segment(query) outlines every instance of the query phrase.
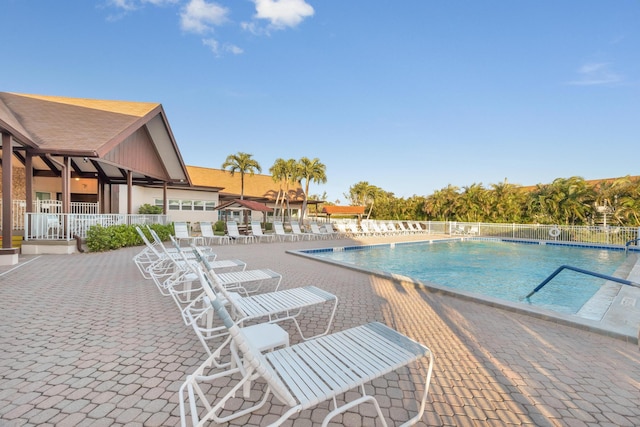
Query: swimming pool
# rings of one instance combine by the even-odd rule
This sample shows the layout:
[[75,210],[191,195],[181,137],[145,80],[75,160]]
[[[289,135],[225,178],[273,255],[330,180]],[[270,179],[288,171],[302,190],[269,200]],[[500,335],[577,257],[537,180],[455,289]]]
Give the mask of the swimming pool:
[[584,247],[561,245],[542,245],[537,242],[507,242],[495,239],[456,240],[346,247],[303,251],[316,257],[366,269],[410,277],[421,282],[433,283],[455,290],[459,290],[509,301],[529,304],[567,314],[576,314],[580,309],[604,284],[605,280],[567,270],[558,275],[541,290],[529,299],[522,298],[562,265],[569,265],[607,275],[613,275],[623,264],[627,258],[624,251],[593,247]]

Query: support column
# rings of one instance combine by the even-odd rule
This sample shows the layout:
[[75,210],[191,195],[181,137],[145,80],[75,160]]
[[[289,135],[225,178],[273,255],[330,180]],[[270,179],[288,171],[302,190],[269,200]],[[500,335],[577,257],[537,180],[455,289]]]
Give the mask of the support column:
[[67,214],[70,213],[70,191],[71,169],[71,161],[70,157],[64,157],[63,161],[62,178],[62,201],[63,213]]
[[168,183],[165,181],[163,184],[163,214],[166,216],[168,213],[168,206],[167,193]]
[[2,249],[8,249],[12,248],[12,242],[13,220],[12,214],[13,194],[13,163],[12,136],[7,133],[2,133],[2,151],[3,155],[2,162]]
[[132,181],[132,171],[128,170],[130,171],[127,171],[127,214],[131,215],[132,213],[132,186],[133,188]]
[[1,136],[2,162],[2,247],[0,250],[0,265],[14,265],[18,263],[18,249],[12,247],[13,217],[12,218],[13,198],[13,159],[12,136],[3,132]]
[[25,155],[25,188],[26,196],[25,194],[26,206],[26,213],[33,213],[33,201],[34,197],[33,184],[33,156],[30,151],[27,151]]

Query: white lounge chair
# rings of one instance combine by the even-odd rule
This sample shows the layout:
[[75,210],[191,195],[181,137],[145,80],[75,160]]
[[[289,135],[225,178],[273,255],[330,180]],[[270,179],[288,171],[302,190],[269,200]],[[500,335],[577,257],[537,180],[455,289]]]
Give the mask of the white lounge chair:
[[[313,339],[327,334],[331,328],[337,307],[338,301],[336,296],[314,286],[309,286],[271,292],[250,296],[242,296],[236,293],[227,291],[220,281],[216,272],[210,268],[210,264],[205,259],[201,265],[201,271],[193,271],[203,280],[207,281],[202,286],[210,286],[218,298],[222,299],[228,305],[231,315],[236,322],[241,323],[254,319],[262,319],[269,323],[279,323],[291,320],[303,340]],[[226,328],[218,322],[215,325],[212,319],[214,313],[205,292],[185,311],[199,339],[209,355],[220,352],[221,348],[212,349],[209,343],[213,340],[220,344],[217,338],[227,334]],[[312,336],[305,336],[297,319],[305,308],[327,303],[330,307],[330,311],[326,321],[326,328]]]
[[[147,237],[140,227],[136,226],[137,231],[145,245],[144,249],[133,257],[134,262],[145,279],[154,279],[154,275],[157,275],[167,267],[165,263],[168,257],[175,259],[180,259],[179,250],[174,248],[167,248],[159,238],[153,229],[147,226],[147,232],[152,236],[153,244]],[[206,256],[208,260],[215,260],[216,256],[208,247],[203,247],[203,252]],[[188,249],[185,255],[189,258],[195,259],[191,249]],[[165,289],[160,288],[161,294],[168,295]]]
[[363,220],[360,224],[360,229],[361,227],[364,236],[376,236],[378,233],[370,227],[369,223],[367,220]]
[[276,236],[273,234],[264,234],[262,230],[262,226],[260,222],[261,221],[252,221],[251,224],[252,235],[256,238],[258,242],[262,242],[263,240],[267,242],[273,242]]
[[[194,267],[199,265],[199,260],[201,255],[191,258],[187,258],[187,253],[180,251],[181,259],[170,258],[165,264],[166,267],[160,271],[154,271],[154,281],[158,287],[173,298],[181,313],[186,324],[189,324],[184,311],[203,291],[197,282],[197,275],[193,274]],[[235,272],[244,272],[246,268],[246,263],[240,260],[234,259],[216,260],[208,261],[210,268],[218,274],[223,274]],[[191,255],[194,255],[193,248],[189,248],[192,250]],[[177,244],[174,239],[174,244]]]
[[226,226],[227,224],[227,233],[231,240],[231,242],[252,243],[256,241],[255,237],[251,235],[244,235],[240,234],[237,222],[233,221],[227,221]]
[[[324,417],[323,427],[337,415],[366,402],[373,403],[379,418],[385,425],[384,416],[375,397],[366,394],[365,385],[389,373],[412,364],[417,364],[419,369],[424,370],[423,360],[428,361],[424,378],[424,384],[417,414],[404,424],[411,425],[420,420],[425,409],[433,366],[433,354],[427,347],[380,323],[370,323],[262,354],[252,343],[246,333],[229,314],[222,302],[208,286],[204,286],[214,310],[230,334],[234,358],[239,363],[230,369],[209,375],[209,369],[215,362],[216,354],[212,355],[189,376],[179,389],[179,402],[182,427],[190,424],[199,426],[212,419],[216,423],[224,423],[255,411],[263,406],[272,392],[285,407],[285,411],[272,425],[280,425],[291,416],[325,401],[332,401],[333,409]],[[246,395],[235,397],[240,388],[248,392],[246,384],[259,378],[266,382],[267,386],[261,399],[256,404],[246,401]],[[338,406],[338,398],[355,389],[359,389],[362,396]],[[216,380],[224,378],[216,387]],[[236,375],[242,377],[235,383]],[[216,395],[208,396],[207,391]]]
[[330,222],[326,222],[328,223],[325,223],[323,228],[325,233],[326,233],[328,238],[338,238],[343,237],[341,233],[337,231],[333,228],[333,224]]
[[290,241],[297,241],[301,238],[300,237],[292,233],[287,233],[284,229],[283,223],[280,221],[274,221],[273,225],[275,233],[278,239],[281,241],[289,240]]
[[415,221],[408,221],[407,223],[408,225],[415,234],[421,234],[425,233],[425,231],[422,227],[419,222]]
[[230,238],[226,235],[222,236],[220,235],[216,235],[214,232],[212,223],[208,221],[201,221],[200,223],[201,235],[204,240],[204,244],[209,245],[216,243],[219,244],[226,244],[230,243]]
[[296,221],[291,221],[291,225],[292,233],[298,236],[299,236],[300,239],[305,240],[310,240],[315,239],[318,237],[317,236],[311,233],[303,232],[298,222]]
[[319,239],[326,239],[329,237],[328,234],[323,231],[317,223],[313,222],[311,224],[310,222],[311,233]]
[[397,221],[396,224],[396,226],[400,234],[405,235],[413,234],[412,233],[412,231],[406,228],[403,222],[401,221]]
[[367,235],[364,231],[359,228],[357,223],[355,222],[350,222],[346,225],[350,233],[351,237],[359,237]]
[[175,237],[179,245],[181,245],[182,241],[186,241],[188,245],[192,244],[197,244],[204,245],[204,239],[200,236],[193,236],[190,234],[188,224],[185,222],[174,222],[174,227]]

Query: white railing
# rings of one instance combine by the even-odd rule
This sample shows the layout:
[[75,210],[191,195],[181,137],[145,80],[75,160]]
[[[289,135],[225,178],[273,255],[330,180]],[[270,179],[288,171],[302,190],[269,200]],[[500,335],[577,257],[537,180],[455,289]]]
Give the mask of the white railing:
[[[553,241],[596,244],[602,244],[624,246],[628,243],[632,245],[638,245],[636,239],[640,239],[640,227],[592,226],[574,226],[531,224],[504,224],[469,222],[416,221],[395,221],[361,220],[365,223],[375,223],[394,224],[397,231],[401,229],[424,234],[442,234],[454,236],[476,236]],[[349,223],[358,222],[354,219],[341,220],[331,220],[337,223]],[[416,223],[420,229],[416,231]],[[371,231],[371,226],[366,228]]]
[[116,214],[71,214],[49,213],[26,213],[23,220],[26,225],[24,236],[24,240],[70,240],[78,237],[83,238],[87,238],[87,233],[92,226],[99,226],[106,227],[115,225],[152,224],[167,224],[167,215],[146,215],[140,214],[136,215]]
[[[34,200],[32,212],[42,214],[58,214],[62,213],[62,202],[57,200]],[[12,200],[12,221],[14,230],[25,230],[25,225],[24,220],[26,212],[26,200]],[[80,202],[70,202],[71,213],[76,214],[99,214],[99,205],[96,203]],[[0,200],[0,229],[2,222],[2,200]]]

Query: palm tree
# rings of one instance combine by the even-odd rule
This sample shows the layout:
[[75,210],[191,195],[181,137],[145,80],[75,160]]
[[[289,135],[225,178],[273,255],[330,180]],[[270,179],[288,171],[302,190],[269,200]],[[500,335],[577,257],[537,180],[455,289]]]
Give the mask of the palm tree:
[[[290,211],[289,200],[290,202],[290,186],[300,181],[298,163],[293,159],[285,160],[281,158],[277,158],[270,170],[272,175],[272,179],[280,184],[279,194],[282,197],[280,201],[281,205],[282,221],[285,221],[285,203]],[[278,204],[278,198],[276,201],[276,208]],[[289,217],[291,217],[291,213],[289,211]]]
[[423,211],[427,216],[427,218],[442,221],[452,221],[459,220],[456,213],[458,209],[460,202],[459,188],[450,184],[446,187],[436,191],[425,200],[423,207]]
[[252,158],[252,154],[241,152],[228,156],[222,165],[222,169],[227,169],[233,177],[236,171],[241,173],[241,200],[243,199],[244,193],[244,178],[246,173],[249,173],[252,177],[256,171],[261,173],[262,169],[258,162]]
[[367,216],[367,219],[369,219],[375,202],[375,198],[377,194],[381,189],[365,181],[361,181],[356,184],[349,189],[349,194],[344,196],[348,197],[353,205],[367,206],[370,202],[369,209]]
[[[280,202],[280,197],[284,198],[284,191],[286,175],[287,163],[283,158],[277,158],[274,163],[269,170],[272,176],[274,182],[278,183],[279,187],[278,192],[275,203],[275,207],[277,208]],[[277,211],[274,211],[274,217],[277,217]]]
[[301,218],[301,222],[304,218],[304,214],[306,213],[310,182],[321,183],[327,183],[326,170],[326,166],[320,162],[318,158],[311,160],[306,157],[302,157],[299,162],[299,172],[300,178],[305,180],[304,198],[302,207]]

